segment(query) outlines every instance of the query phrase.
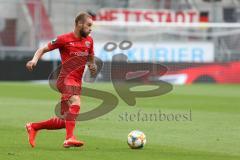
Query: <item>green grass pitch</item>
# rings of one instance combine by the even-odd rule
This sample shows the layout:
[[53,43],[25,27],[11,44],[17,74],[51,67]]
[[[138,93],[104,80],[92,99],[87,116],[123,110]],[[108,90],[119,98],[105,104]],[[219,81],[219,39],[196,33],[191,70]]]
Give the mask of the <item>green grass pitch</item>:
[[[201,85],[175,86],[172,92],[162,96],[147,98],[138,98],[137,103],[135,107],[130,107],[119,98],[119,103],[117,108],[111,112],[94,120],[79,122],[75,131],[78,138],[86,142],[85,146],[81,148],[76,148],[64,149],[62,145],[65,135],[65,130],[50,131],[44,130],[40,132],[37,137],[37,146],[33,150],[28,144],[24,126],[26,122],[44,120],[54,116],[54,106],[58,102],[59,94],[49,88],[48,84],[40,84],[16,82],[14,83],[0,82],[0,160],[30,160],[34,159],[51,160],[107,160],[111,159],[118,160],[126,159],[131,160],[143,160],[147,159],[164,160],[240,160],[240,85]],[[135,150],[129,149],[126,142],[128,133],[135,129],[141,130],[146,134],[147,140],[146,146],[140,150]],[[160,112],[166,114],[185,114],[185,116],[190,116],[191,109],[191,116],[184,119],[176,120],[144,119],[144,115],[148,115]],[[102,101],[86,97],[82,97],[82,101],[81,112],[85,112],[97,106]],[[115,95],[115,91],[110,83],[98,83],[89,85],[100,90],[108,91]],[[143,117],[131,119],[125,116],[136,115],[140,111]]]

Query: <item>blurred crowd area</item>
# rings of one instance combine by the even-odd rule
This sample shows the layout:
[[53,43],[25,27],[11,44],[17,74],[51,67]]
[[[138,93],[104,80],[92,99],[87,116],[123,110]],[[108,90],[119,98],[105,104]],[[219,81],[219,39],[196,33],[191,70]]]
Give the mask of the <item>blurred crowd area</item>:
[[[160,24],[163,22],[174,22],[199,23],[203,22],[216,23],[234,23],[238,24],[240,20],[240,0],[117,0],[26,0],[0,0],[0,59],[11,58],[21,59],[29,55],[38,47],[56,37],[57,35],[72,31],[74,24],[74,19],[77,13],[84,11],[92,15],[96,21],[118,22],[119,25],[109,25],[105,26],[97,25],[93,28],[92,36],[97,44],[103,44],[109,41],[114,41],[129,40],[135,43],[144,42],[151,44],[166,42],[185,42],[191,44],[191,42],[212,42],[214,50],[214,60],[219,61],[239,59],[239,52],[240,32],[238,28],[229,26],[221,27],[216,26],[210,27],[203,27],[201,26],[193,28],[189,27],[170,27],[146,25],[140,26],[148,22],[156,22]],[[126,24],[131,21],[138,22],[131,26]]]

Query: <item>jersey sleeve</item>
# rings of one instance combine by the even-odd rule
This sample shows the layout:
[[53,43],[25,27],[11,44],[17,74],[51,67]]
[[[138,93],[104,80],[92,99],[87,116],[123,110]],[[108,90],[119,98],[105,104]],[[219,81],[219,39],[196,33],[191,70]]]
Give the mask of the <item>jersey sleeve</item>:
[[48,45],[49,50],[52,50],[63,47],[64,43],[63,38],[60,36],[58,36],[58,37],[49,42]]
[[89,55],[93,55],[94,57],[94,43],[92,38],[91,40],[91,44],[89,52]]

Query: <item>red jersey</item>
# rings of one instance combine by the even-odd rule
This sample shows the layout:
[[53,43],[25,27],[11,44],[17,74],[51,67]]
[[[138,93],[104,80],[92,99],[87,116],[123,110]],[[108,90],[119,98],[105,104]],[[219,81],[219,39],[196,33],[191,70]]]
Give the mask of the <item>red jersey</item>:
[[70,33],[64,34],[59,36],[55,39],[48,43],[48,47],[50,50],[59,49],[61,58],[62,66],[60,74],[58,78],[58,80],[60,79],[64,79],[65,83],[67,79],[67,81],[74,81],[78,83],[80,82],[81,83],[82,76],[85,68],[85,66],[88,60],[88,56],[90,55],[94,55],[93,44],[93,39],[89,36],[85,37],[87,38],[82,37],[81,39],[75,36],[76,35],[72,32]]

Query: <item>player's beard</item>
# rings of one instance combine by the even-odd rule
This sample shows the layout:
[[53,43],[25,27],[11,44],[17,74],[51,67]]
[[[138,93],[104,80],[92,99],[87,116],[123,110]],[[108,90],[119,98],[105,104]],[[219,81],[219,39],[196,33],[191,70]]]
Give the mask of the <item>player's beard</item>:
[[82,37],[86,37],[90,34],[88,32],[84,32],[84,30],[82,28],[79,32],[80,36]]

